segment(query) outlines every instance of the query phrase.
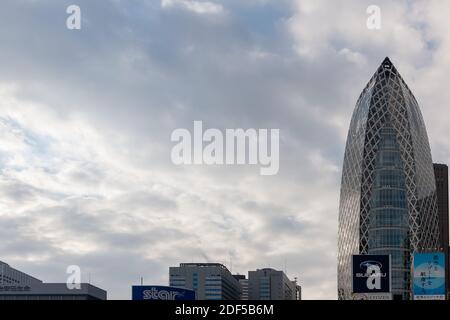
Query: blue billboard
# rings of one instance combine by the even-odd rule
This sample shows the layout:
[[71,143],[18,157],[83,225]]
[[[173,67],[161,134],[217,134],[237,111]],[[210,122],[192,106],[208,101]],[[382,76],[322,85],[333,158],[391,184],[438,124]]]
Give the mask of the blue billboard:
[[195,300],[196,296],[195,291],[186,289],[172,287],[160,286],[132,286],[132,300],[174,300],[178,301],[185,300]]
[[352,267],[353,285],[353,294],[371,294],[390,293],[391,289],[391,274],[390,255],[353,255]]
[[413,265],[414,285],[413,291],[415,300],[440,300],[445,299],[446,295],[445,290],[445,254],[441,252],[437,252],[433,253],[415,253]]

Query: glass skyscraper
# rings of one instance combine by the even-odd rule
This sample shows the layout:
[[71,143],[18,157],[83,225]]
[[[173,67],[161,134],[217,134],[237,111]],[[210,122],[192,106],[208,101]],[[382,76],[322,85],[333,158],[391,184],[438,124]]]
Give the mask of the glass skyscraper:
[[386,58],[367,85],[358,99],[352,118],[348,134],[342,174],[339,216],[338,259],[338,299],[351,299],[352,292],[351,258],[352,254],[391,254],[392,272],[392,292],[395,299],[411,299],[411,262],[413,253],[436,249],[439,241],[438,212],[435,179],[430,149],[425,125],[417,102],[412,93],[390,60]]

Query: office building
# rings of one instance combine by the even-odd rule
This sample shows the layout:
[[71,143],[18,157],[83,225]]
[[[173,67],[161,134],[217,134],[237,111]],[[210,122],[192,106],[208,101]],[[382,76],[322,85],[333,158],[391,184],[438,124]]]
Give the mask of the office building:
[[241,286],[239,282],[224,265],[216,263],[183,263],[178,267],[170,267],[169,272],[169,278],[170,286],[194,290],[196,293],[197,300],[239,300],[241,296]]
[[352,289],[351,260],[353,254],[383,254],[390,255],[392,260],[392,291],[394,299],[411,299],[411,270],[412,254],[416,252],[436,250],[440,240],[438,208],[432,158],[425,125],[417,101],[391,61],[386,57],[359,97],[352,117],[348,134],[343,166],[339,213],[338,258],[338,299],[352,299]]
[[259,269],[255,271],[249,271],[248,280],[248,290],[249,300],[296,300],[301,299],[301,288],[298,286],[296,281],[291,281],[283,271],[279,271],[269,268]]
[[449,253],[448,249],[449,247],[449,201],[448,194],[449,196],[448,183],[448,166],[444,164],[433,164],[435,176],[436,184],[437,201],[438,205],[439,225],[440,234],[439,249],[443,251],[446,255],[446,277],[447,281],[446,286],[446,291],[448,291],[449,287],[448,285],[450,280],[449,265],[448,261]]
[[238,275],[234,275],[235,279],[238,280],[241,286],[241,296],[240,300],[248,300],[248,280],[245,275],[241,275],[237,274]]
[[438,208],[439,219],[440,239],[439,243],[440,248],[444,249],[449,247],[449,216],[448,177],[448,166],[444,164],[433,164],[435,176]]
[[90,284],[84,283],[80,284],[80,289],[69,289],[66,283],[45,283],[27,274],[13,268],[7,264],[0,261],[0,300],[107,300],[107,292]]

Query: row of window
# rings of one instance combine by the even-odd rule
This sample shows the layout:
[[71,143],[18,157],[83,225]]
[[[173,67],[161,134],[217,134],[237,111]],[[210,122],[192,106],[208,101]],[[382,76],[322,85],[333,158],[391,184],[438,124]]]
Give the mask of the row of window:
[[383,169],[381,170],[377,170],[376,173],[375,178],[375,182],[374,184],[375,188],[389,187],[396,188],[405,188],[405,180],[402,171],[395,169]]
[[372,196],[372,208],[388,207],[401,208],[405,208],[405,210],[407,206],[406,199],[406,194],[405,190],[393,189],[378,189],[380,190],[375,190]]
[[402,168],[403,166],[402,160],[399,152],[394,150],[382,150],[378,153],[377,164],[380,166],[387,167],[391,167]]
[[380,147],[386,149],[386,148],[390,148],[397,149],[398,148],[398,144],[397,144],[395,136],[390,134],[386,135],[382,134],[381,142]]
[[389,227],[408,227],[408,213],[406,209],[383,208],[381,209],[371,210],[370,215],[370,228]]
[[406,247],[404,250],[388,249],[384,249],[380,250],[374,249],[369,250],[370,255],[371,254],[375,254],[390,255],[391,257],[391,262],[392,268],[402,269],[409,270],[410,268],[410,254]]
[[369,230],[369,249],[382,248],[392,247],[405,248],[409,248],[408,241],[408,231],[404,229],[380,229],[376,230]]

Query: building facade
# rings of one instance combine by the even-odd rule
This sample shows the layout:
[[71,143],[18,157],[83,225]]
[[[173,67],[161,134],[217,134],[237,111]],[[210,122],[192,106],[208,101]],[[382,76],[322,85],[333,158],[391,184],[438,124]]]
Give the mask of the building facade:
[[196,291],[196,300],[240,300],[241,296],[241,286],[239,282],[224,265],[215,263],[183,263],[178,267],[170,267],[169,272],[169,282],[171,287],[190,289]]
[[0,300],[107,300],[107,292],[90,284],[82,283],[80,284],[80,288],[73,289],[69,289],[66,283],[45,283],[27,274],[13,268],[7,264],[0,261]]
[[248,294],[249,300],[299,300],[301,297],[301,288],[298,286],[296,281],[291,281],[283,271],[279,271],[268,268],[263,269],[259,269],[255,271],[249,271],[248,282]]
[[238,275],[234,275],[235,279],[238,280],[241,286],[241,295],[240,300],[247,300],[249,299],[248,292],[248,280],[245,275],[241,275],[237,274]]
[[448,166],[444,164],[433,164],[435,176],[436,183],[437,199],[438,204],[439,226],[440,234],[439,249],[443,251],[446,255],[446,277],[447,281],[446,286],[446,292],[449,288],[450,275],[449,270],[449,204],[448,176]]
[[430,149],[425,125],[417,102],[412,93],[390,60],[386,58],[367,85],[358,99],[350,124],[344,158],[341,187],[339,214],[338,249],[338,299],[352,299],[352,291],[351,258],[353,254],[387,254],[391,256],[392,264],[392,292],[395,299],[411,299],[411,267],[412,253],[422,251],[435,250],[439,244],[439,226],[435,179]]

